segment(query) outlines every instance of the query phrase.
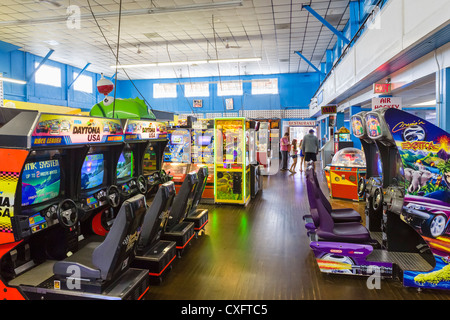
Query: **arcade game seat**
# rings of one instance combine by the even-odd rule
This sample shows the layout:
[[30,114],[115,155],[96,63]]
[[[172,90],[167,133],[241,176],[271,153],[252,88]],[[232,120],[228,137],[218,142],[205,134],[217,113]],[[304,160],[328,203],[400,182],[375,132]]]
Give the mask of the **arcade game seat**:
[[[139,230],[145,211],[145,199],[141,194],[125,201],[122,206],[111,229],[102,243],[90,242],[65,260],[50,262],[42,265],[53,269],[53,275],[45,281],[40,280],[48,274],[48,270],[37,268],[30,270],[25,277],[19,277],[13,280],[31,299],[59,299],[63,298],[76,299],[102,299],[106,300],[129,299],[140,299],[148,288],[149,278],[147,270],[130,268],[130,263],[134,258],[134,254],[139,234]],[[33,287],[32,283],[39,283]]]
[[183,221],[194,222],[194,230],[197,237],[203,229],[203,233],[205,233],[205,226],[208,221],[208,209],[202,209],[197,207],[202,198],[202,195],[206,186],[208,177],[208,167],[200,167],[197,173],[198,178],[198,182],[195,187],[193,199],[190,207],[187,208],[187,214]]
[[173,202],[168,220],[160,239],[171,241],[175,241],[178,255],[180,257],[186,246],[194,236],[194,222],[184,221],[186,213],[186,208],[190,207],[194,191],[195,186],[198,182],[198,178],[196,172],[191,172],[187,174],[185,179],[182,184],[179,192],[176,196]]
[[150,279],[155,279],[161,282],[163,274],[172,267],[172,263],[176,256],[176,242],[163,240],[160,240],[161,232],[167,221],[168,216],[175,194],[175,187],[173,182],[167,182],[160,187],[150,207],[146,212],[141,230],[140,237],[138,241],[135,260],[132,263],[132,267],[136,268],[149,270]]

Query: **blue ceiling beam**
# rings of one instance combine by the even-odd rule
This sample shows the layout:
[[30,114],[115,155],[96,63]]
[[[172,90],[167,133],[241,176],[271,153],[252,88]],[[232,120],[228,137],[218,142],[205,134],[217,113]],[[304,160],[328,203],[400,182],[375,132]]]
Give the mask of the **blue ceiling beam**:
[[55,50],[51,49],[36,68],[33,71],[28,78],[27,81],[30,81],[38,70],[39,70],[42,65],[45,64],[45,63],[53,53],[54,51]]
[[302,8],[304,8],[320,21],[323,24],[334,33],[347,44],[351,43],[350,42],[350,40],[345,37],[342,33],[335,28],[321,16],[308,5],[302,5]]
[[80,71],[75,79],[68,85],[68,89],[72,88],[71,87],[81,75],[91,64],[92,63],[87,63],[84,68]]
[[325,73],[320,70],[314,65],[303,55],[302,54],[301,52],[297,51],[294,52],[297,54],[304,60],[315,70],[320,74],[324,76],[326,75]]

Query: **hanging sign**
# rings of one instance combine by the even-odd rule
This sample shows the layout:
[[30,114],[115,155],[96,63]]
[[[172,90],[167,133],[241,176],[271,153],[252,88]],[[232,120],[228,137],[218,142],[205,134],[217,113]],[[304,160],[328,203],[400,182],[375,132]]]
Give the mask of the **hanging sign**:
[[386,97],[382,98],[373,98],[372,101],[372,110],[376,110],[382,108],[389,108],[402,109],[402,98],[400,97]]
[[329,106],[325,106],[321,107],[321,109],[322,115],[329,114],[333,114],[337,113],[337,106],[335,105],[331,105]]

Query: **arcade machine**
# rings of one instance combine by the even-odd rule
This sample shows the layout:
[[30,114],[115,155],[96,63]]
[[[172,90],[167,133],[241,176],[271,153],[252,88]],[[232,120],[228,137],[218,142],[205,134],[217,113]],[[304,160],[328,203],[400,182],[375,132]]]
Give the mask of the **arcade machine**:
[[[368,231],[359,230],[359,234],[351,233],[347,227],[347,237],[337,233],[340,225],[334,224],[337,229],[330,232],[336,242],[330,242],[323,239],[310,243],[322,272],[358,274],[370,275],[378,271],[372,267],[385,263],[384,270],[381,275],[402,280],[404,286],[422,288],[449,289],[450,279],[447,275],[448,265],[448,247],[445,234],[436,233],[434,238],[427,232],[433,232],[440,228],[447,230],[439,225],[447,216],[444,210],[448,207],[448,186],[445,181],[447,164],[449,157],[449,134],[420,118],[397,109],[381,109],[369,112],[364,115],[367,137],[373,141],[377,146],[382,166],[381,181],[382,185],[373,191],[372,210],[365,210],[370,214],[382,208],[382,214],[370,218],[370,225],[380,226],[380,232],[370,232],[369,238],[377,241],[378,245],[368,244],[357,240],[368,237]],[[377,165],[374,161],[367,161],[368,173],[372,175],[377,169],[368,167]],[[322,214],[318,224],[327,218]],[[338,255],[332,255],[336,250],[340,250]],[[360,131],[361,136],[365,138],[365,133]],[[366,198],[369,191],[366,184]]]
[[176,187],[176,192],[178,193],[182,183],[190,170],[191,156],[191,129],[185,128],[177,128],[173,129],[168,129],[168,142],[164,152],[164,158],[163,169],[166,173],[171,175]]
[[338,131],[334,133],[334,154],[335,154],[340,150],[344,148],[353,147],[353,141],[351,140],[351,136],[350,132],[347,128],[343,127],[341,127]]
[[261,171],[261,175],[267,175],[269,171],[270,163],[270,143],[269,145],[270,126],[269,122],[260,122],[259,126],[259,130],[257,131],[256,148],[256,160],[260,163]]
[[[134,257],[133,252],[121,245],[124,238],[136,233],[144,204],[140,199],[132,199],[123,205],[118,215],[120,221],[103,244],[80,248],[78,240],[81,221],[87,218],[83,210],[79,210],[75,201],[77,194],[77,187],[81,182],[78,176],[82,168],[89,146],[123,140],[122,132],[111,133],[103,130],[107,122],[117,123],[117,128],[121,128],[119,120],[110,120],[99,118],[38,113],[34,111],[1,108],[0,115],[4,125],[0,128],[0,142],[1,166],[0,188],[2,194],[0,244],[1,259],[0,263],[1,295],[5,299],[136,299],[141,297],[147,289],[149,280],[147,271],[131,268],[127,262],[131,262]],[[69,264],[78,268],[82,279],[72,277],[74,286],[69,287],[67,268]],[[52,131],[41,130],[40,123],[57,123]],[[114,259],[98,260],[99,254],[108,256]],[[97,253],[91,252],[94,248],[98,248]],[[91,261],[87,267],[84,261]],[[130,250],[135,243],[130,242]],[[110,252],[110,247],[114,247],[114,252]],[[88,285],[83,279],[89,279]],[[126,211],[132,213],[128,217]]]
[[203,203],[214,203],[214,126],[214,120],[200,119],[192,124],[192,147],[191,151],[192,157],[191,156],[192,161],[190,167],[190,171],[198,172],[201,167],[206,167],[208,172],[209,172],[206,185],[200,201]]
[[376,143],[368,136],[367,131],[365,118],[366,112],[361,112],[351,117],[351,123],[353,130],[353,134],[360,139],[366,162],[366,174],[358,179],[358,196],[364,199],[365,203],[365,225],[368,230],[372,232],[381,232],[381,226],[382,210],[381,206],[374,210],[373,202],[374,198],[374,192],[382,186],[382,166],[379,152]]
[[252,120],[247,120],[246,123],[246,162],[250,167],[250,192],[251,198],[254,198],[262,188],[262,183],[260,166],[256,159],[257,159],[256,151],[257,147],[257,136],[259,129],[259,122]]
[[365,199],[358,194],[359,181],[365,177],[366,171],[366,161],[364,153],[360,150],[355,148],[345,148],[340,150],[334,155],[331,163],[325,169],[325,174],[331,198],[346,199],[356,201],[361,201]]
[[215,180],[215,202],[220,203],[237,204],[246,205],[250,199],[250,170],[249,166],[246,162],[246,123],[245,118],[215,118],[215,149],[215,168],[214,172]]
[[[450,250],[447,240],[447,232],[450,197],[448,168],[450,156],[449,142],[450,134],[419,117],[397,109],[382,109],[367,113],[365,117],[369,136],[377,143],[380,152],[383,169],[383,189],[379,188],[373,206],[383,206],[383,221],[387,236],[383,239],[387,244],[388,250],[420,252],[427,260],[432,268],[403,268],[403,285],[411,287],[441,289],[450,289],[450,279],[447,274],[449,267],[448,257]],[[408,232],[399,232],[399,225],[408,225]],[[414,243],[411,239],[417,239]],[[385,178],[386,174],[390,179]]]
[[[119,159],[117,174],[117,183],[122,190],[122,197],[128,197],[139,192],[150,196],[154,191],[156,192],[158,187],[162,182],[160,178],[162,174],[162,163],[163,151],[167,144],[167,132],[165,124],[160,122],[145,120],[134,120],[130,119],[125,122],[125,145],[124,150]],[[132,162],[126,165],[122,165],[123,161],[130,158]],[[120,171],[120,168],[128,168],[130,165],[134,170]]]

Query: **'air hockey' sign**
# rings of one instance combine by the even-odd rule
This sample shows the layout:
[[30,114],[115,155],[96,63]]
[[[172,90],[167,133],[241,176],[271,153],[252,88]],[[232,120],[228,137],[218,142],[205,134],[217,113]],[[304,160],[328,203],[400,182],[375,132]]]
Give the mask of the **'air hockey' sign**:
[[400,97],[386,97],[382,98],[373,98],[372,101],[372,110],[376,110],[382,108],[387,108],[402,109],[402,98]]

